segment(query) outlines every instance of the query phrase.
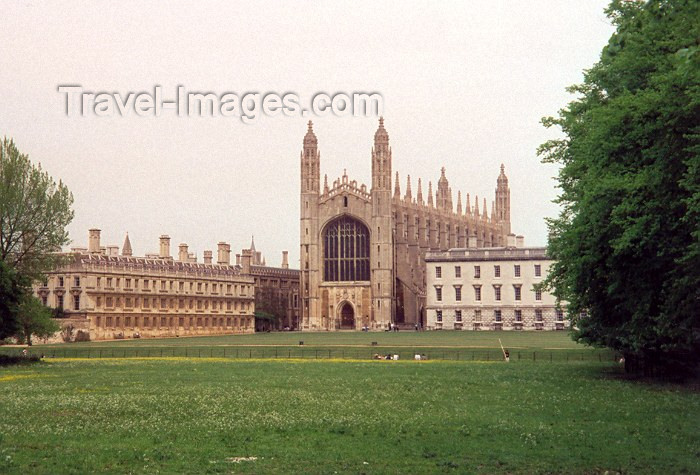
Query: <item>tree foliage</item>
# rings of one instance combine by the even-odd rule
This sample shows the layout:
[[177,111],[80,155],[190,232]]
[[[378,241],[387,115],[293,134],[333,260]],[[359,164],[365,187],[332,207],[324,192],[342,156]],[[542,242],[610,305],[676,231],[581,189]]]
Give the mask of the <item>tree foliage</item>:
[[20,305],[18,315],[18,330],[16,334],[18,340],[23,341],[28,345],[32,344],[31,338],[34,336],[38,338],[46,338],[59,331],[60,327],[57,323],[52,320],[52,314],[51,309],[43,305],[41,301],[32,295],[28,295]]
[[39,166],[33,165],[27,155],[20,153],[13,141],[6,138],[0,142],[0,340],[10,336],[24,335],[26,340],[33,334],[42,335],[52,327],[44,317],[48,311],[31,294],[31,286],[34,281],[41,280],[44,273],[61,264],[64,260],[56,251],[69,242],[66,228],[73,218],[71,207],[73,200],[72,194],[62,182],[57,183]]
[[29,282],[8,265],[4,261],[0,260],[0,340],[15,335],[19,328],[17,317],[21,303],[26,294]]
[[27,155],[20,153],[13,141],[6,138],[0,144],[0,259],[21,274],[33,280],[39,280],[43,273],[57,265],[60,257],[55,253],[69,242],[67,227],[74,215],[72,210],[73,196],[62,182],[57,183],[39,166],[32,164]]
[[560,216],[549,221],[550,234],[549,253],[556,260],[546,284],[560,300],[566,300],[576,329],[574,337],[583,342],[615,349],[625,354],[629,369],[680,368],[696,365],[700,354],[700,113],[700,2],[689,0],[635,2],[615,0],[606,12],[617,28],[597,63],[585,73],[584,82],[569,89],[579,96],[559,113],[559,117],[542,119],[545,126],[560,126],[565,138],[545,142],[538,151],[544,162],[559,164]]

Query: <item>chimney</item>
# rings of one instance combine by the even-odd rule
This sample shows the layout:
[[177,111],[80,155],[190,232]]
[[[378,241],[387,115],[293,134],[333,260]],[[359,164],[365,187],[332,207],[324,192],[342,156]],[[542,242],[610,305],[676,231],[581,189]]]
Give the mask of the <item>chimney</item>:
[[241,254],[236,254],[236,265],[239,266],[241,265]]
[[106,254],[109,256],[118,256],[119,254],[119,250],[118,246],[114,245],[110,245],[106,247]]
[[101,229],[89,229],[89,235],[88,252],[98,254],[96,253],[100,253],[100,237]]
[[477,236],[474,234],[473,234],[469,236],[468,241],[468,248],[474,249],[477,248]]
[[189,259],[188,246],[186,243],[179,244],[178,260],[181,262],[188,262]]
[[219,242],[218,245],[217,259],[217,263],[221,265],[230,265],[230,245],[224,242]]
[[506,243],[506,247],[511,248],[515,248],[516,246],[516,235],[513,233],[511,233],[507,235]]
[[170,237],[167,235],[160,235],[160,248],[159,257],[162,258],[167,259],[171,258],[170,253]]
[[525,247],[524,240],[524,236],[520,235],[519,234],[516,238],[516,247],[519,248],[523,248]]
[[204,264],[212,264],[212,258],[213,252],[210,250],[205,250],[204,253]]
[[242,266],[242,271],[240,271],[244,274],[250,274],[252,255],[253,254],[251,250],[247,249],[248,250],[243,250],[243,253],[241,258]]
[[282,268],[287,269],[289,268],[288,259],[288,251],[284,250],[286,251],[282,251]]

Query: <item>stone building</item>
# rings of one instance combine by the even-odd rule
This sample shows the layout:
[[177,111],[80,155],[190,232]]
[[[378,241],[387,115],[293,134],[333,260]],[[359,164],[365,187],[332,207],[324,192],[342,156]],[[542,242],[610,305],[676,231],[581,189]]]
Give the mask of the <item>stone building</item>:
[[428,183],[427,198],[423,196],[422,181],[418,180],[415,196],[409,175],[402,195],[397,172],[392,188],[392,153],[387,132],[381,117],[371,153],[372,182],[370,189],[345,175],[329,184],[326,176],[321,183],[318,141],[310,121],[301,152],[301,195],[300,242],[302,301],[302,326],[303,330],[386,329],[391,323],[411,327],[425,324],[425,296],[426,282],[424,257],[427,251],[466,246],[468,238],[473,238],[478,247],[503,246],[510,231],[510,193],[503,165],[498,176],[495,199],[488,214],[486,200],[480,205],[478,197],[466,195],[463,207],[460,191],[455,201],[443,168],[433,197],[432,183]]
[[299,279],[299,270],[289,268],[288,251],[283,251],[281,267],[267,266],[265,258],[260,251],[256,250],[254,240],[252,238],[250,248],[241,250],[241,254],[236,254],[236,264],[241,270],[241,274],[254,278],[256,309],[267,314],[274,315],[275,320],[267,320],[263,318],[256,318],[256,331],[277,330],[300,330]]
[[522,247],[523,240],[509,235],[509,245],[505,247],[478,249],[474,247],[428,252],[426,258],[428,282],[427,291],[427,329],[484,330],[562,330],[569,327],[563,309],[557,308],[554,296],[534,287],[545,279],[552,261],[546,255],[546,247]]
[[61,320],[65,336],[72,329],[81,332],[82,338],[99,339],[245,333],[254,332],[254,279],[241,273],[239,268],[230,264],[230,247],[228,243],[218,242],[217,262],[213,262],[212,251],[204,251],[204,262],[198,263],[186,244],[180,244],[177,260],[170,255],[170,237],[161,235],[159,253],[138,257],[133,256],[129,235],[126,236],[121,254],[117,246],[100,246],[100,229],[90,229],[88,248],[75,248],[67,254],[68,262],[63,266],[49,273],[46,281],[35,285],[35,293],[47,306],[63,309],[66,318]]

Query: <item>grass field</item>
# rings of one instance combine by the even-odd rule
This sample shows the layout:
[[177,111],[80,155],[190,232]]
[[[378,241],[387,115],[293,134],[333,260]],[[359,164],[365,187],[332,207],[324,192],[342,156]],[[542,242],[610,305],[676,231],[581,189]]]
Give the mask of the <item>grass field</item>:
[[157,339],[151,338],[88,342],[78,343],[82,347],[102,347],[115,345],[128,346],[190,346],[232,346],[277,345],[282,346],[297,345],[300,340],[307,346],[367,346],[376,341],[379,346],[408,346],[482,348],[499,348],[499,337],[505,346],[516,348],[538,349],[555,348],[574,349],[583,347],[572,341],[567,332],[543,332],[443,331],[421,332],[408,331],[394,332],[356,332],[280,332],[237,335],[207,336]]
[[696,391],[672,385],[655,385],[621,380],[613,363],[484,363],[433,361],[384,361],[188,359],[113,359],[93,360],[53,360],[29,366],[0,368],[0,473],[81,473],[85,472],[178,473],[602,473],[608,470],[629,473],[700,473],[700,397]]
[[[501,343],[509,350],[513,360],[548,361],[615,361],[615,355],[612,351],[594,349],[574,343],[566,332],[403,332],[394,333],[385,332],[371,333],[353,332],[307,333],[290,332],[160,339],[141,339],[119,340],[50,345],[37,345],[30,349],[30,353],[52,357],[108,358],[119,357],[167,357],[272,358],[337,359],[370,359],[375,355],[398,354],[401,359],[412,359],[417,352],[431,359],[467,361],[490,361],[502,359]],[[19,353],[22,349],[15,347],[0,348],[0,353]]]

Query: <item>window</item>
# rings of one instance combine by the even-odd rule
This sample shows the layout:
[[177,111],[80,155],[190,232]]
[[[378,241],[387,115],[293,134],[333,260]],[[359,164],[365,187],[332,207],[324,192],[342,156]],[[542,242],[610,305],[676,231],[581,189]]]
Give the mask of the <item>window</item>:
[[455,313],[455,321],[458,322],[462,322],[462,311],[460,310],[456,310]]
[[125,316],[125,327],[131,327],[131,317],[127,316],[126,318]]
[[494,286],[494,294],[496,302],[501,300],[501,287],[499,286]]
[[521,286],[519,285],[514,285],[514,292],[516,302],[521,300]]
[[64,277],[60,276],[58,278],[58,287],[63,287],[64,285]]
[[477,287],[474,287],[475,293],[475,300],[477,301],[481,301],[481,287]]
[[496,278],[500,277],[500,265],[495,265],[494,268],[494,275]]
[[521,275],[521,270],[520,265],[514,265],[514,276],[516,277],[520,277]]
[[502,320],[502,315],[501,310],[494,310],[494,321],[497,322],[501,322]]
[[475,310],[474,317],[474,321],[477,322],[481,322],[481,310]]
[[456,286],[455,289],[455,300],[457,301],[461,301],[462,299],[462,297],[461,286]]
[[97,277],[96,280],[96,287],[99,288],[101,287],[101,277]]
[[324,280],[332,282],[345,281],[369,281],[369,232],[366,226],[360,222],[344,215],[330,223],[324,231]]
[[536,277],[540,277],[541,275],[541,265],[537,264],[533,267],[535,267],[535,275]]
[[144,279],[143,284],[143,289],[149,289],[149,280]]
[[541,301],[542,299],[542,294],[541,290],[537,289],[536,291],[535,289],[535,300],[537,301]]
[[559,309],[557,309],[556,312],[556,319],[558,322],[562,322],[564,318],[564,315],[563,310]]
[[80,310],[80,297],[79,295],[75,295],[74,297],[73,304],[73,310],[77,311]]
[[457,278],[461,278],[461,266],[455,266],[455,277]]
[[522,311],[518,309],[516,310],[515,311],[515,321],[518,322],[522,322]]
[[474,278],[480,278],[480,266],[474,266]]
[[74,287],[80,287],[80,278],[81,277],[78,276],[74,277]]
[[131,287],[131,279],[125,279],[125,287],[126,289],[130,289]]
[[150,304],[150,302],[148,298],[144,298],[143,301],[143,308],[149,308]]
[[435,277],[437,278],[441,278],[441,268],[440,266],[436,266],[435,271]]
[[542,322],[543,318],[542,310],[540,309],[536,309],[535,312],[535,318],[537,322]]
[[106,283],[107,287],[109,288],[113,287],[112,286],[113,279],[111,278],[107,278]]
[[436,313],[436,318],[437,322],[442,322],[442,312],[441,310],[437,310]]
[[436,300],[438,301],[442,301],[442,288],[438,287],[436,289]]
[[[166,281],[161,280],[160,285],[161,283],[160,288],[162,290],[166,290]],[[164,326],[163,324],[162,326]]]

